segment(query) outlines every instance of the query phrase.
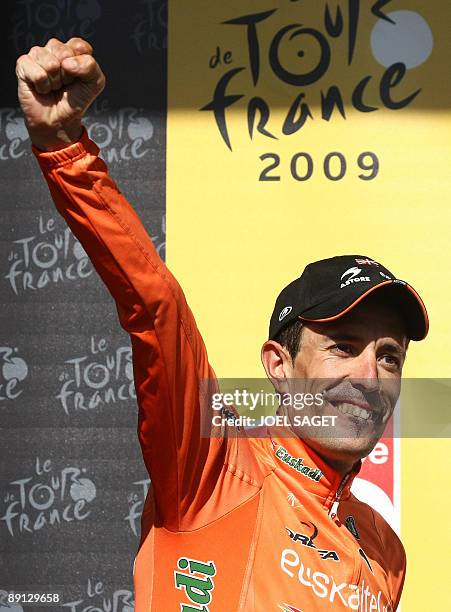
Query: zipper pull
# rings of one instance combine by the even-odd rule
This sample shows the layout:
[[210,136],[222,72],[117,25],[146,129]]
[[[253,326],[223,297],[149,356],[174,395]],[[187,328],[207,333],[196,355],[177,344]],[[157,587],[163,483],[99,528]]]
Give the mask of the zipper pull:
[[339,500],[335,499],[329,511],[329,515],[332,520],[335,520],[337,517],[339,504]]
[[333,502],[329,511],[329,515],[331,519],[340,524],[338,517],[338,510],[339,504],[343,490],[350,477],[350,473],[345,475],[337,489],[334,502]]

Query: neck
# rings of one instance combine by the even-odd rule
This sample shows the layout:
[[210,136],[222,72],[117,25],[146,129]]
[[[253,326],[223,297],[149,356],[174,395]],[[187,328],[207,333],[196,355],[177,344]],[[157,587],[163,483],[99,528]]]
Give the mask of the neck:
[[[313,438],[304,438],[298,435],[295,428],[291,425],[290,429],[294,437],[298,437],[302,442],[308,446],[330,467],[338,474],[342,477],[351,472],[361,460],[362,456],[357,456],[353,453],[340,450],[340,440],[336,439],[336,448],[325,448],[321,444],[321,439]],[[277,410],[277,414],[286,416],[290,418],[287,408],[283,406],[279,406]]]
[[[295,435],[290,428],[275,428],[267,430],[269,441],[269,449],[274,458],[275,465],[279,475],[285,483],[289,490],[296,495],[297,490],[311,493],[322,499],[326,506],[332,504],[332,498],[336,496],[338,491],[341,498],[345,499],[349,496],[352,483],[361,466],[361,462],[334,461],[336,458],[319,454],[310,441]],[[350,469],[353,464],[355,469]]]
[[317,445],[310,440],[304,440],[304,443],[311,447],[320,458],[335,471],[343,477],[354,469],[355,465],[361,460],[359,458],[344,456],[339,455],[333,451],[328,449],[326,450]]

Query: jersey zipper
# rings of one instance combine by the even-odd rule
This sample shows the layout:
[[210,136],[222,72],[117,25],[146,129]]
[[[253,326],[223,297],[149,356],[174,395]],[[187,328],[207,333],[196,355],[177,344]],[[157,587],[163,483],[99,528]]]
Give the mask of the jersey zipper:
[[347,473],[343,478],[340,484],[337,489],[334,500],[329,510],[329,515],[332,520],[338,520],[338,509],[342,493],[349,479],[351,474]]

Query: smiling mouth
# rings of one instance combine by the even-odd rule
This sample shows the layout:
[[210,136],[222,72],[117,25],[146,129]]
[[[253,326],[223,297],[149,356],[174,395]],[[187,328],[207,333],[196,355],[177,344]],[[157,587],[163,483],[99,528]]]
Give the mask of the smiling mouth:
[[345,415],[351,416],[362,421],[366,421],[373,420],[375,415],[371,411],[352,403],[348,403],[344,401],[334,401],[329,403],[333,406],[340,412]]

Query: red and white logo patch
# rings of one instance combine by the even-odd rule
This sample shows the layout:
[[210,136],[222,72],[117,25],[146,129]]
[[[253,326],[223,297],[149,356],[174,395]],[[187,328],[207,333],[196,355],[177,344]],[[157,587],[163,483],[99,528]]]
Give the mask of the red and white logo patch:
[[377,262],[373,260],[366,258],[356,258],[355,261],[357,264],[362,265],[373,265],[378,266],[381,265]]

